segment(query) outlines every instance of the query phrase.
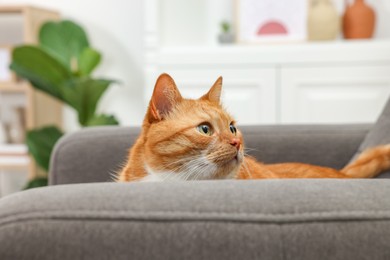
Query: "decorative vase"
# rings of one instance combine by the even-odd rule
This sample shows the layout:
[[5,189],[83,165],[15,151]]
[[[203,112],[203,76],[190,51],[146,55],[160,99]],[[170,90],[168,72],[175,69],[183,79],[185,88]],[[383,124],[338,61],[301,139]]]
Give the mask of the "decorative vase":
[[340,29],[340,18],[338,14],[336,9],[333,4],[330,0],[310,0],[310,6],[308,16],[308,36],[309,40],[317,41],[324,40],[334,40],[338,36]]
[[354,5],[349,5],[347,0],[345,0],[346,4],[346,10],[343,19],[343,26],[344,38],[349,39],[363,39],[372,38],[374,32],[375,26],[375,13],[373,9],[366,4],[364,0],[355,0]]

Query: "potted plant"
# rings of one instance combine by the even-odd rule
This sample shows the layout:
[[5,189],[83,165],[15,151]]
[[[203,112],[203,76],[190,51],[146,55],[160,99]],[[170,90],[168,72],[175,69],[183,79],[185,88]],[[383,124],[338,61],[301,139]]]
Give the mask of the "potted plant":
[[234,34],[232,33],[231,24],[227,21],[222,21],[220,25],[221,31],[221,32],[218,37],[220,43],[225,44],[233,43],[234,41]]
[[[95,49],[90,46],[87,35],[81,26],[71,21],[66,20],[58,22],[47,22],[40,28],[38,45],[24,45],[14,48],[12,54],[12,61],[10,68],[20,77],[30,82],[33,87],[53,97],[74,109],[77,113],[79,124],[84,127],[100,125],[115,125],[119,123],[113,115],[97,114],[96,110],[99,100],[114,80],[93,77],[92,73],[101,62],[101,54]],[[41,128],[28,131],[26,137],[26,142],[29,151],[39,167],[46,172],[30,181],[27,188],[47,185],[47,175],[51,153],[55,144],[64,133],[55,126],[46,126]]]

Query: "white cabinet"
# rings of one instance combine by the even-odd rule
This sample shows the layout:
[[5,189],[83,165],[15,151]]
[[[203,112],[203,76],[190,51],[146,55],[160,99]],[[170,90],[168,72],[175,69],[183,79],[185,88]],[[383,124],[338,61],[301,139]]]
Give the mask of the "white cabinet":
[[375,121],[390,95],[390,41],[365,41],[345,42],[282,45],[207,47],[161,48],[155,49],[147,59],[146,74],[146,102],[150,99],[155,80],[161,72],[167,72],[175,79],[183,96],[197,98],[205,93],[221,74],[224,78],[223,103],[241,125],[283,123],[289,124],[304,123],[370,123]]
[[339,66],[310,68],[306,67],[300,68],[282,68],[281,73],[281,123],[360,123],[373,122],[377,117],[390,95],[390,65],[373,65],[371,66]]

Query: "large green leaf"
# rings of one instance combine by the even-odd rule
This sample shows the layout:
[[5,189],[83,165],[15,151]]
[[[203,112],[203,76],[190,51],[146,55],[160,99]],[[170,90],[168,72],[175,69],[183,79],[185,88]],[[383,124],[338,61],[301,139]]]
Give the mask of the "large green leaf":
[[48,184],[48,178],[46,177],[38,177],[33,179],[28,182],[24,189],[29,189],[41,187],[49,185]]
[[48,22],[44,24],[41,28],[39,35],[40,43],[42,47],[50,52],[54,56],[60,60],[66,67],[72,71],[78,71],[79,58],[81,54],[85,48],[89,47],[88,39],[86,34],[82,27],[71,21],[65,20],[58,22]]
[[79,118],[79,123],[83,126],[87,126],[89,120],[94,117],[98,101],[109,86],[114,81],[110,80],[100,79],[84,78],[72,80],[66,83],[66,85],[62,87],[63,95],[67,103],[77,110]]
[[50,156],[55,144],[63,134],[57,127],[53,126],[49,126],[47,127],[41,128],[33,130],[27,132],[26,141],[27,146],[30,153],[40,167],[47,171],[49,170]]
[[101,58],[101,54],[97,51],[91,48],[85,48],[83,52],[81,54],[79,58],[79,71],[80,75],[85,76],[90,74],[96,67],[100,62]]
[[14,49],[12,55],[12,61],[10,68],[15,71],[17,75],[30,81],[33,86],[61,100],[63,100],[60,89],[59,90],[60,85],[71,77],[71,73],[59,62],[50,55],[41,49],[34,46],[25,45]]
[[112,115],[111,115],[99,114],[101,115],[96,115],[89,120],[86,125],[87,126],[94,126],[111,125],[118,125],[119,123],[117,119]]

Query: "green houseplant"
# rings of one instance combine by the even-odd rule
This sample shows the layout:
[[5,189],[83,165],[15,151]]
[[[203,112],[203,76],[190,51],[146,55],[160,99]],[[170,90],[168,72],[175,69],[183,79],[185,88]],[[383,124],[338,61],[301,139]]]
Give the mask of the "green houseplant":
[[231,23],[230,23],[227,21],[223,21],[220,23],[220,27],[221,31],[219,35],[218,34],[218,39],[221,44],[229,44],[234,42],[234,35],[232,32]]
[[[96,110],[99,100],[114,80],[93,77],[92,73],[101,62],[101,54],[90,46],[87,35],[81,26],[71,21],[65,20],[58,22],[47,22],[40,28],[38,45],[24,45],[14,48],[10,68],[20,77],[30,82],[33,87],[57,99],[73,108],[77,112],[79,124],[83,127],[101,125],[115,125],[119,123],[113,115],[97,114]],[[47,185],[47,173],[49,169],[49,162],[52,149],[59,138],[63,135],[62,131],[55,126],[46,126],[41,128],[28,131],[26,137],[26,142],[29,151],[39,167],[45,170],[46,174],[30,181],[27,188]]]

